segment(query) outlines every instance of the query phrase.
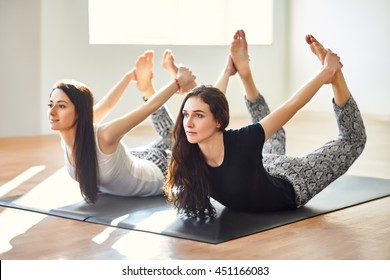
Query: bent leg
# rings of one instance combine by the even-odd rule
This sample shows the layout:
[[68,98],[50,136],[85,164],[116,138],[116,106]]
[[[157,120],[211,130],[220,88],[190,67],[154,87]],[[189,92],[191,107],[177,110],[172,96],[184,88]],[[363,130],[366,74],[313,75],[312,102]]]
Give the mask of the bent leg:
[[[136,65],[137,88],[144,93],[144,101],[150,98],[155,92],[153,81],[154,51],[146,51],[143,55],[138,58]],[[170,149],[170,132],[173,125],[173,119],[164,105],[150,115],[153,125],[160,138],[145,147],[165,150]],[[164,69],[174,75],[176,74],[177,68],[174,62],[174,58],[172,52],[169,50],[165,50],[162,65]]]
[[162,150],[155,148],[147,148],[145,149],[139,150],[135,149],[131,149],[130,152],[132,155],[138,158],[148,160],[152,162],[157,165],[162,172],[165,178],[167,174],[168,161],[169,157],[167,153],[163,150]]
[[[234,36],[230,48],[230,56],[233,63],[234,69],[239,75],[245,90],[245,104],[249,112],[252,123],[258,122],[271,112],[264,98],[260,93],[255,84],[250,67],[249,62],[248,44],[246,40],[246,36],[244,30],[238,30]],[[280,129],[264,143],[263,153],[280,154],[285,154],[286,138],[284,128]]]
[[248,50],[248,44],[246,40],[246,36],[244,30],[238,30],[235,34],[232,42],[230,46],[230,55],[236,69],[239,75],[245,90],[245,94],[247,99],[251,101],[255,101],[260,93],[260,91],[256,88],[249,63],[250,62]]
[[271,175],[285,179],[292,183],[296,194],[296,202],[298,207],[301,207],[331,183],[345,173],[360,155],[364,148],[366,141],[365,127],[358,108],[352,96],[347,103],[341,106],[334,104],[334,109],[339,129],[339,134],[336,139],[328,142],[318,149],[303,157],[293,157],[270,155],[264,155],[263,161],[265,162],[264,166]]
[[174,122],[172,117],[170,113],[168,111],[165,106],[162,106],[151,115],[153,125],[157,133],[159,134],[160,138],[151,144],[151,148],[152,147],[163,150],[170,150],[171,148],[171,130],[173,126]]
[[153,126],[161,138],[145,146],[138,148],[131,149],[130,153],[136,157],[141,159],[145,159],[150,161],[157,165],[160,169],[166,178],[168,165],[170,154],[171,144],[170,146],[171,129],[173,125],[173,118],[164,106],[162,106],[151,115]]
[[[285,131],[282,127],[268,139],[264,144],[263,149],[263,153],[271,154],[284,155],[286,152],[286,138]],[[253,101],[248,100],[245,96],[245,104],[249,112],[252,123],[258,122],[270,113],[270,109],[263,96],[259,94],[257,98]]]

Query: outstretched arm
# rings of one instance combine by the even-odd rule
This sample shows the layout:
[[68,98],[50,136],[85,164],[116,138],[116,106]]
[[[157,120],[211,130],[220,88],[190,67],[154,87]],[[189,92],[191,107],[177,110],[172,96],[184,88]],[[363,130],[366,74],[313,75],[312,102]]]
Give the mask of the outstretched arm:
[[272,134],[285,125],[302,107],[306,105],[323,85],[330,83],[337,72],[341,70],[340,58],[335,54],[329,51],[326,55],[324,65],[322,69],[318,74],[302,87],[291,97],[283,104],[260,121],[261,124],[265,132],[265,141],[269,139]]
[[[105,153],[111,153],[115,151],[118,144],[122,137],[139,124],[160,107],[172,96],[179,90],[179,93],[183,93],[192,89],[195,85],[195,77],[189,69],[184,67],[179,67],[176,78],[178,83],[175,80],[168,84],[149,98],[148,100],[137,108],[122,117],[113,120],[101,126],[98,132],[100,149]],[[177,87],[179,83],[180,88]]]
[[224,69],[221,73],[216,82],[214,85],[214,87],[218,88],[220,90],[225,94],[226,94],[228,84],[230,77],[231,76],[235,75],[237,72],[231,56],[229,55],[227,59],[227,61],[226,65]]
[[103,121],[106,116],[110,113],[115,106],[126,89],[128,87],[129,83],[136,80],[135,72],[135,68],[125,74],[110,90],[99,102],[94,105],[94,122],[99,123]]

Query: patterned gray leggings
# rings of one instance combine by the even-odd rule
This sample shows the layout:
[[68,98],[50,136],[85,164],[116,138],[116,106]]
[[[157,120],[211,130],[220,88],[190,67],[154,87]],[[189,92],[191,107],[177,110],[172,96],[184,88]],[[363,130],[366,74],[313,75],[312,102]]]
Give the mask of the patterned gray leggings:
[[[339,130],[339,134],[337,138],[324,144],[323,146],[308,154],[302,157],[291,157],[285,155],[285,147],[286,139],[284,129],[280,129],[264,143],[263,152],[263,163],[266,170],[270,175],[284,179],[290,182],[293,186],[295,191],[297,207],[303,206],[312,198],[330,184],[346,172],[363,151],[366,141],[366,135],[363,121],[357,105],[352,96],[345,105],[339,106],[333,103],[335,115]],[[257,122],[270,113],[269,107],[261,95],[253,102],[246,99],[245,100],[252,122]]]
[[160,169],[164,175],[164,178],[167,174],[168,158],[169,156],[167,152],[170,148],[170,135],[171,129],[173,125],[173,120],[171,116],[164,106],[162,106],[151,115],[153,124],[156,131],[159,134],[160,138],[153,142],[145,146],[134,149],[130,149],[130,153],[138,158],[149,160],[156,164]]

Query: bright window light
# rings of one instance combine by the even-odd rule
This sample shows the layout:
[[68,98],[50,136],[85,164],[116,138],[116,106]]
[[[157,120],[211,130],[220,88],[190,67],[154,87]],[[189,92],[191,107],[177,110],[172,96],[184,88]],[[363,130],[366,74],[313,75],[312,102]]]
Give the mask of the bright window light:
[[244,29],[248,37],[248,43],[252,45],[267,45],[272,44],[273,36],[273,0],[108,0],[89,0],[89,40],[91,44],[125,44],[160,45],[226,45],[230,44],[234,32],[239,29]]

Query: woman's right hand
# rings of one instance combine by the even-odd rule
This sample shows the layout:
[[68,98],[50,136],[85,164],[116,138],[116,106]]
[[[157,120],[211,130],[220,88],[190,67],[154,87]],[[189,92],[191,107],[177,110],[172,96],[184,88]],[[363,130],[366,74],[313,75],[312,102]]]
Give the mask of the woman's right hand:
[[195,81],[196,77],[188,67],[180,66],[179,67],[176,76],[176,78],[180,86],[179,93],[179,94],[183,94],[189,91],[195,87],[196,86],[196,82]]
[[340,71],[343,65],[342,64],[340,61],[340,57],[336,54],[331,51],[328,48],[327,53],[324,59],[324,63],[323,70],[326,70],[326,73],[328,73],[329,77],[326,81],[325,83],[327,84],[331,83],[333,79],[335,74],[339,71]]

